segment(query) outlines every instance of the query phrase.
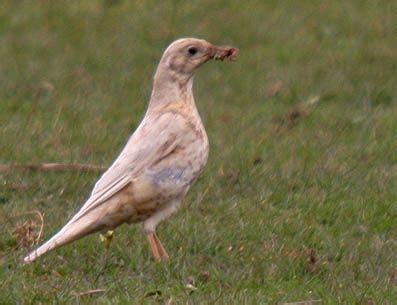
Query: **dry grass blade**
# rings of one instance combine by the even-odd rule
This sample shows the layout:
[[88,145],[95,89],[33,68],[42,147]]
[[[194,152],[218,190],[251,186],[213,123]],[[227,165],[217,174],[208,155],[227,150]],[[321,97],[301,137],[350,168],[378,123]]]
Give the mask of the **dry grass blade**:
[[39,233],[36,239],[36,243],[37,245],[40,241],[43,233],[44,223],[44,218],[42,214],[43,213],[41,213],[37,210],[35,210],[34,213],[36,213],[38,216],[41,222],[40,227]]
[[4,164],[0,165],[0,173],[5,173],[15,171],[41,171],[45,172],[50,171],[73,171],[94,172],[103,172],[106,168],[105,166],[97,165],[85,164],[73,163],[69,164],[59,163],[43,163],[41,164]]
[[105,289],[94,289],[90,290],[82,292],[72,292],[72,294],[78,297],[81,297],[88,296],[96,294],[103,293],[107,290]]

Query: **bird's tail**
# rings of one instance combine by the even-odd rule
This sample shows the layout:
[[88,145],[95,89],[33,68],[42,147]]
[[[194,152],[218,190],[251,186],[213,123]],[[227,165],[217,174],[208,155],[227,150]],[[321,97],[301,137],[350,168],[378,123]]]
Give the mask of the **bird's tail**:
[[57,248],[67,244],[89,234],[93,233],[101,229],[97,221],[93,220],[91,216],[89,220],[87,217],[83,217],[83,218],[76,221],[72,220],[68,223],[56,234],[48,241],[25,257],[24,260],[25,263],[30,263],[34,261],[39,257],[49,251]]

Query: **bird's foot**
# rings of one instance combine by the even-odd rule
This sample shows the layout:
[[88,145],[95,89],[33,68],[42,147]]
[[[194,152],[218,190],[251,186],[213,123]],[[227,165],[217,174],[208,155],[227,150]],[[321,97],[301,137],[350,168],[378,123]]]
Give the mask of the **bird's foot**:
[[100,238],[101,240],[104,244],[106,252],[107,253],[110,247],[112,240],[113,240],[114,232],[113,230],[109,230],[104,234],[100,234]]

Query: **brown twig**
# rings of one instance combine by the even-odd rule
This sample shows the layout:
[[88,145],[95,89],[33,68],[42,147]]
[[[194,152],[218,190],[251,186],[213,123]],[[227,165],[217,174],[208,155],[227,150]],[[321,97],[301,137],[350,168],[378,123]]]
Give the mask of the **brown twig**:
[[285,303],[280,303],[280,305],[313,305],[318,303],[322,303],[322,300],[320,299],[316,300],[313,300],[301,301]]
[[32,186],[28,184],[21,184],[9,183],[5,183],[1,185],[0,186],[13,191],[22,191],[30,189]]
[[0,164],[0,173],[3,173],[15,171],[41,171],[45,172],[52,171],[75,171],[92,172],[90,171],[97,172],[103,172],[106,168],[105,166],[97,165],[85,164],[73,163],[69,164],[61,163],[43,163],[41,164]]

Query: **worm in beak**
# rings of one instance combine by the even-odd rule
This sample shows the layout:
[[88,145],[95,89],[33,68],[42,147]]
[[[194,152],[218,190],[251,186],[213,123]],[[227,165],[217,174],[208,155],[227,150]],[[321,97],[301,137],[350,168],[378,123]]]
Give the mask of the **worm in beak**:
[[231,61],[232,61],[236,60],[238,52],[238,49],[234,47],[223,46],[219,47],[217,46],[213,46],[213,49],[212,47],[210,57],[212,60],[212,58],[216,60],[222,60],[227,59]]

